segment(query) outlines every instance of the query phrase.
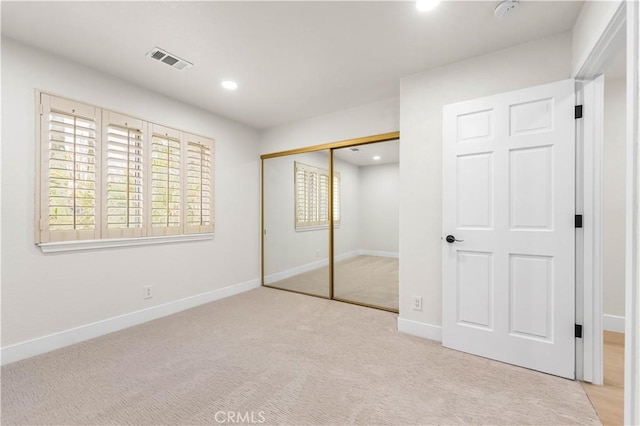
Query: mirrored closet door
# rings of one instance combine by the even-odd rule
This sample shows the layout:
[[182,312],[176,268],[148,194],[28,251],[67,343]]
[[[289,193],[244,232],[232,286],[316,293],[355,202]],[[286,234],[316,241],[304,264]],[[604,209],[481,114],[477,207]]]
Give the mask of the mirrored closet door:
[[395,311],[398,311],[399,191],[399,140],[390,141],[342,148],[333,150],[334,175],[339,176],[339,192],[334,193],[334,206],[339,210],[340,220],[334,222],[334,274],[333,279],[334,299]]
[[329,233],[329,213],[330,181],[329,176],[330,160],[329,149],[263,159],[263,285],[306,294],[330,298]]
[[399,176],[399,134],[395,132],[289,151],[262,155],[263,232],[262,249],[262,281],[264,286],[398,312]]

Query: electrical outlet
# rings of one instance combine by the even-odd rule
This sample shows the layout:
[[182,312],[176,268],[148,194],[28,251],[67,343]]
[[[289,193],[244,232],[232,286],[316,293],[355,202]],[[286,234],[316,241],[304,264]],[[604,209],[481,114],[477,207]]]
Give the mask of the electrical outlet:
[[153,297],[152,292],[152,286],[150,285],[148,285],[143,287],[143,298],[145,299],[149,299]]
[[316,251],[316,258],[319,258],[320,256],[320,252],[318,251]]
[[422,297],[418,296],[413,296],[412,299],[412,306],[413,310],[421,311],[422,309]]

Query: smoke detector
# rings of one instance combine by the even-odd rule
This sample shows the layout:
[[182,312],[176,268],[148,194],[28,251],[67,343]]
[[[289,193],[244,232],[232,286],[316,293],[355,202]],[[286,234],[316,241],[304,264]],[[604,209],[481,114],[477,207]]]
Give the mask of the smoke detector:
[[170,53],[158,47],[155,47],[147,53],[146,56],[166,64],[170,66],[179,70],[183,70],[188,68],[192,66],[193,64]]
[[519,4],[519,0],[504,0],[497,5],[494,10],[495,16],[499,19],[503,19],[512,13],[517,8]]

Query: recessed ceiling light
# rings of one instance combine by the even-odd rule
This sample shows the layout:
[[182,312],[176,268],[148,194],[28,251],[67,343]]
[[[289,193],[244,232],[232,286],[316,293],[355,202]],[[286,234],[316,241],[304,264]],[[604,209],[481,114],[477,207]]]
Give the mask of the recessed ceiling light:
[[377,160],[376,161],[381,159],[381,157],[377,155],[373,157],[373,160]]
[[221,82],[222,87],[228,90],[235,90],[238,88],[238,84],[234,81],[228,80],[226,80]]
[[424,12],[432,10],[435,8],[440,4],[441,0],[417,0],[416,5],[417,10],[421,12]]

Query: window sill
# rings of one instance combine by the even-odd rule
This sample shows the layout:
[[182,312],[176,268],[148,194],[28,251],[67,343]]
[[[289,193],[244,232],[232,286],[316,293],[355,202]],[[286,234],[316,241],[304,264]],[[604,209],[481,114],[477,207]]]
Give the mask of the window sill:
[[95,250],[135,246],[150,245],[173,243],[196,241],[211,240],[214,236],[213,232],[204,234],[194,234],[169,236],[126,238],[93,240],[56,242],[35,244],[46,254],[50,253],[73,252],[79,252]]

